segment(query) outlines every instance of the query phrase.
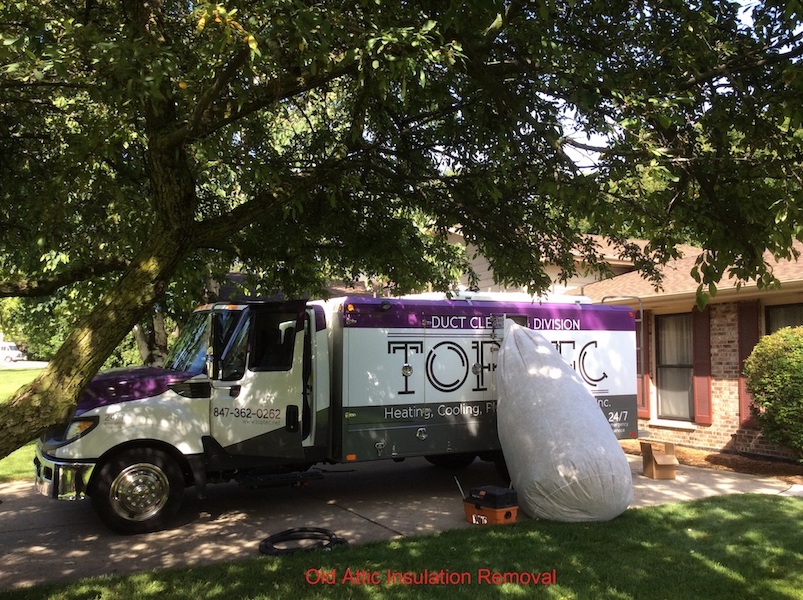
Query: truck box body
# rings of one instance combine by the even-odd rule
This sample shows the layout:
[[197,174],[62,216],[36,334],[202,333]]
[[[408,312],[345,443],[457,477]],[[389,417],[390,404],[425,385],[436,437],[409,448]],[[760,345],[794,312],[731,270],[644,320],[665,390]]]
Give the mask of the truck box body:
[[335,413],[342,420],[334,425],[341,435],[335,446],[338,461],[499,450],[496,432],[496,358],[500,345],[504,318],[510,318],[545,335],[574,367],[604,410],[618,438],[636,437],[636,375],[634,315],[631,310],[588,304],[541,304],[529,302],[400,300],[396,302],[378,299],[346,298],[343,311],[337,315],[335,333]]
[[[90,496],[105,523],[128,534],[163,526],[163,515],[175,510],[172,488],[195,484],[202,492],[206,482],[252,479],[282,481],[318,462],[336,463],[425,456],[436,462],[437,457],[501,456],[496,427],[496,363],[506,317],[544,334],[576,370],[605,413],[618,438],[636,437],[636,365],[635,314],[628,308],[593,305],[579,298],[569,302],[544,304],[506,295],[491,298],[469,295],[450,299],[346,297],[332,300],[204,306],[193,314],[163,369],[133,369],[99,374],[81,398],[71,424],[44,435],[36,450],[37,488],[56,499]],[[146,512],[136,495],[149,486],[156,491]]]

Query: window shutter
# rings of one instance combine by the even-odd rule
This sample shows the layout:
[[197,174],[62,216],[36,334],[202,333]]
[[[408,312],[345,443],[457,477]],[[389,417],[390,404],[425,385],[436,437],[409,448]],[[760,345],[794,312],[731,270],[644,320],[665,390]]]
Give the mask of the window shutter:
[[738,379],[739,385],[738,389],[739,397],[739,418],[741,426],[753,428],[757,427],[750,410],[751,397],[746,388],[746,380],[742,374],[744,362],[749,356],[759,339],[760,303],[756,301],[738,303],[738,330],[739,374]]
[[702,312],[695,308],[692,312],[693,356],[693,382],[694,422],[703,425],[712,425],[711,388],[711,355],[710,332],[710,310],[707,306]]
[[638,355],[637,359],[639,363],[638,385],[637,396],[638,418],[645,419],[650,419],[651,361],[651,325],[652,315],[648,311],[644,311],[642,315],[642,322],[637,324],[636,338],[636,342],[638,349]]

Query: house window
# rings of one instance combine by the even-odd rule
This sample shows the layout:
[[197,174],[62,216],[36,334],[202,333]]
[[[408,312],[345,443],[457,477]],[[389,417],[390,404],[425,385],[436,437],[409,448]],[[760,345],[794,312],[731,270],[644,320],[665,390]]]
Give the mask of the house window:
[[693,421],[694,416],[693,381],[693,335],[691,314],[656,316],[656,379],[659,418]]
[[790,304],[792,305],[772,306],[766,308],[766,314],[767,334],[770,334],[784,327],[794,327],[803,325],[803,304]]

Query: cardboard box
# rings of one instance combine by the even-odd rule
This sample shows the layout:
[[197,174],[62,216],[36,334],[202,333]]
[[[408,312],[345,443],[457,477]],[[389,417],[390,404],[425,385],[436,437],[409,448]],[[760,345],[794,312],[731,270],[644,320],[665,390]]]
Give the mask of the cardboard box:
[[664,444],[663,452],[656,449],[656,445],[649,442],[640,442],[643,461],[643,474],[647,477],[654,479],[671,480],[676,478],[676,470],[679,463],[675,455],[675,451],[674,444],[668,443]]
[[469,523],[483,525],[512,523],[516,521],[518,508],[517,503],[517,493],[513,489],[496,486],[482,486],[475,488],[471,488],[468,495],[464,499],[464,508],[466,519]]

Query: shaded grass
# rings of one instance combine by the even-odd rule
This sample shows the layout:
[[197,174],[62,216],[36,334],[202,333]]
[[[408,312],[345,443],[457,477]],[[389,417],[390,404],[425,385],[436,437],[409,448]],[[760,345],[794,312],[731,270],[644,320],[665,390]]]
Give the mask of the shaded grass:
[[[26,445],[0,460],[0,482],[8,482],[21,479],[33,479],[33,460],[35,448],[35,440]],[[0,369],[0,402],[5,402],[21,387],[29,383],[40,373],[42,369]]]
[[[803,519],[803,498],[757,495],[737,495],[628,511],[614,521],[605,523],[574,524],[527,520],[513,525],[459,529],[425,537],[278,557],[261,557],[239,562],[143,574],[120,578],[93,578],[70,584],[11,592],[1,597],[12,599],[50,598],[54,600],[146,598],[172,599],[297,598],[413,599],[425,594],[429,598],[479,598],[502,599],[535,598],[620,599],[757,598],[779,600],[803,598],[803,538],[798,531]],[[412,576],[445,571],[470,580],[464,584],[390,584],[387,570]],[[491,582],[479,579],[484,570],[497,575],[554,572],[556,580],[552,585]],[[366,574],[376,574],[377,584],[359,584]],[[333,584],[315,583],[323,573],[333,578]]]

